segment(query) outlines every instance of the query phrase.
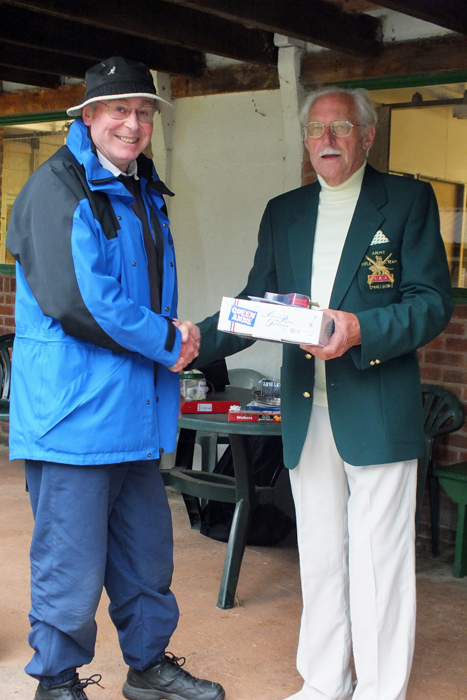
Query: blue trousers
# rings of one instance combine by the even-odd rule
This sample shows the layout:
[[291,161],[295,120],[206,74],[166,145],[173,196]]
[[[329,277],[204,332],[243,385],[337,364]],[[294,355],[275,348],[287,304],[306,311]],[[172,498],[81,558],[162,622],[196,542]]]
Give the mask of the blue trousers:
[[109,613],[117,630],[123,657],[128,665],[141,671],[162,657],[178,621],[178,606],[170,588],[173,569],[173,541],[171,515],[157,460],[98,466],[78,466],[26,460],[26,475],[35,522],[31,548],[31,602],[29,643],[35,652],[25,671],[47,686],[72,679],[77,667],[87,664],[93,659],[97,629],[95,615],[104,586],[110,599]]

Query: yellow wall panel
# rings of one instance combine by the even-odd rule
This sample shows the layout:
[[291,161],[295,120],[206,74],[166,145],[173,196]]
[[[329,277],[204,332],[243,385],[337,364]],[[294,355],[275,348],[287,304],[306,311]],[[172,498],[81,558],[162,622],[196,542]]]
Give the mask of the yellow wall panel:
[[390,170],[423,175],[430,177],[446,179],[446,148],[448,133],[448,108],[444,107],[425,109],[407,109],[393,110],[391,116]]

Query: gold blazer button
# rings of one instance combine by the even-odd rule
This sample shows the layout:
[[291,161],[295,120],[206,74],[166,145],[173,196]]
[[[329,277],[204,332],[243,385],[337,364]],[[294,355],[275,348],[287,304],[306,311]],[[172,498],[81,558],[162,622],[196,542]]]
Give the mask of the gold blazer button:
[[376,362],[372,360],[371,362],[370,360],[370,364],[372,367],[375,363]]
[[310,393],[305,391],[304,393],[303,391],[303,396],[306,398],[310,398],[311,394]]
[[308,353],[305,355],[306,360],[307,359],[311,359],[312,357],[312,355]]

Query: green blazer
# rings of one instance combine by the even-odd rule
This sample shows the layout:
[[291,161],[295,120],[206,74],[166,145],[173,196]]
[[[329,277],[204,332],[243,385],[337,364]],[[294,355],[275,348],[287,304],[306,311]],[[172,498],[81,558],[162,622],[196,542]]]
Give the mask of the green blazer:
[[[424,451],[420,381],[417,350],[438,335],[449,322],[453,309],[450,275],[440,231],[438,208],[432,187],[425,182],[380,173],[367,165],[361,191],[346,239],[331,295],[330,307],[357,314],[361,329],[361,345],[352,348],[341,357],[326,362],[326,378],[330,418],[336,446],[343,460],[355,466],[386,463],[418,458]],[[267,204],[259,231],[258,246],[246,286],[239,296],[262,296],[267,292],[310,294],[313,247],[320,190],[319,182],[277,196]],[[284,344],[281,378],[282,430],[285,466],[293,469],[299,460],[310,419],[314,381],[314,360],[297,345]],[[197,366],[239,351],[253,342],[217,330],[217,314],[201,322],[202,341]]]

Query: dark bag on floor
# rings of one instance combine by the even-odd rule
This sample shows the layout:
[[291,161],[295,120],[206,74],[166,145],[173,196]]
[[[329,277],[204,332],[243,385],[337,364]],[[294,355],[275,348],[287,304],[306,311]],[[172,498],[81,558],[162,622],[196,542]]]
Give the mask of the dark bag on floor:
[[[247,545],[268,546],[278,544],[295,526],[294,521],[274,504],[263,504],[257,506],[252,513],[247,541]],[[281,471],[285,468],[283,462],[282,441],[279,436],[248,436],[248,446],[254,469],[256,486],[271,486],[276,483]],[[216,540],[227,542],[229,536],[235,508],[235,504],[215,501],[209,501],[202,511],[202,517],[201,534]],[[234,476],[233,458],[230,446],[226,450],[218,462],[214,472],[228,476]]]

